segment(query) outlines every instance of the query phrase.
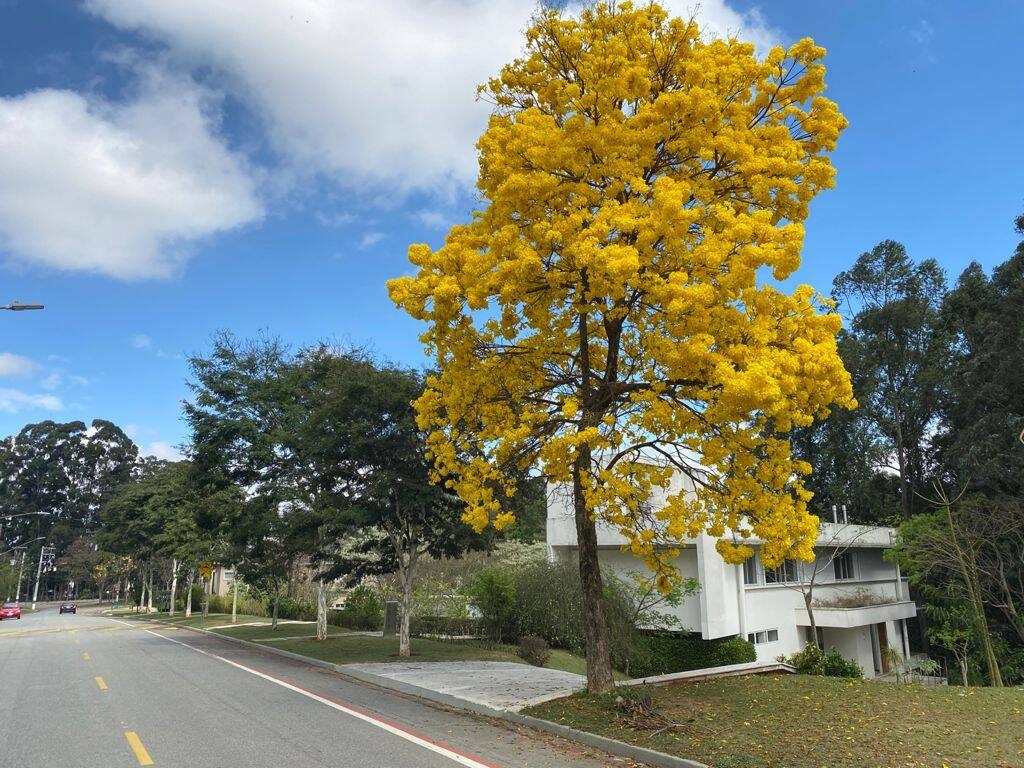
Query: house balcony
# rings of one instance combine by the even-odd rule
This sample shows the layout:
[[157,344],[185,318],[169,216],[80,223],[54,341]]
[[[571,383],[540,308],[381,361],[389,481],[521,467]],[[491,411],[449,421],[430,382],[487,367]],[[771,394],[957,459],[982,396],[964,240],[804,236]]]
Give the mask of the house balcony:
[[[888,590],[884,590],[887,594],[870,593],[862,600],[863,604],[850,605],[842,604],[823,604],[811,605],[814,612],[814,623],[819,627],[830,627],[836,629],[849,629],[887,622],[897,622],[904,618],[911,618],[918,613],[918,606],[911,600],[905,599],[906,592],[903,584],[897,591],[895,583],[890,583]],[[807,613],[807,608],[801,606],[796,609],[798,627],[811,627],[811,618]]]

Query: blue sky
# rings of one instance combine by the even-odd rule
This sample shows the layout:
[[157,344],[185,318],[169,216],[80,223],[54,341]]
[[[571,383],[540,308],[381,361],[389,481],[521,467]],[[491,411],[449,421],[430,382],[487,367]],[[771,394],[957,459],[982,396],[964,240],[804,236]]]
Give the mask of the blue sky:
[[[46,311],[0,316],[0,435],[33,421],[105,418],[126,426],[145,451],[167,456],[186,438],[179,402],[187,396],[185,356],[205,350],[218,328],[249,336],[264,329],[296,345],[322,340],[367,344],[381,356],[416,366],[424,362],[415,324],[392,308],[383,281],[407,270],[405,252],[409,242],[439,243],[447,226],[465,218],[473,206],[473,142],[485,119],[472,89],[513,55],[533,4],[524,0],[392,0],[380,3],[335,3],[324,0],[239,0],[214,4],[198,0],[0,0],[0,299],[44,302]],[[915,258],[936,257],[953,278],[972,259],[990,267],[1009,257],[1016,241],[1011,219],[1024,211],[1024,102],[1018,52],[1024,5],[1004,2],[729,2],[704,0],[698,14],[707,27],[748,37],[763,46],[810,36],[828,48],[829,91],[851,123],[834,156],[839,185],[814,203],[799,280],[827,292],[834,274],[883,238],[901,239]],[[695,4],[673,0],[671,8],[684,13]]]

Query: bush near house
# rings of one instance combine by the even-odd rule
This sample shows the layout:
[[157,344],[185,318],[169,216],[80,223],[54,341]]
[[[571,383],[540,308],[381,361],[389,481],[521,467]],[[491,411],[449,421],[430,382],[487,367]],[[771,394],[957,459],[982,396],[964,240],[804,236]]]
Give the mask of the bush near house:
[[628,672],[635,677],[646,677],[705,668],[752,662],[756,660],[756,652],[753,644],[742,638],[729,638],[706,640],[698,636],[669,632],[650,632],[641,634],[639,643],[641,650]]
[[826,652],[813,644],[809,644],[801,651],[795,653],[788,657],[779,657],[779,660],[792,665],[801,674],[858,679],[863,678],[863,669],[854,661],[844,658],[837,649],[833,648]]

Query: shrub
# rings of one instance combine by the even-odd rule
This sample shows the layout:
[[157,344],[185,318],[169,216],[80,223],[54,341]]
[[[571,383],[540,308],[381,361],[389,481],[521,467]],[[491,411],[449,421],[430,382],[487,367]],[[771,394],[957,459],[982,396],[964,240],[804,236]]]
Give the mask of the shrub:
[[350,622],[346,625],[354,629],[375,629],[382,625],[384,609],[383,602],[375,591],[366,585],[361,585],[352,589],[346,597],[343,610],[345,616]]
[[279,602],[278,615],[278,619],[285,619],[303,621],[316,621],[316,606],[308,603],[299,602],[293,599],[286,597],[281,597]]
[[781,656],[780,659],[794,667],[798,673],[810,675],[824,675],[825,654],[816,644],[810,643],[803,650],[796,652],[787,658]]
[[543,638],[531,635],[526,635],[520,638],[517,655],[531,665],[539,667],[544,667],[550,659],[551,652],[549,644]]
[[840,654],[837,649],[832,648],[825,655],[824,669],[823,673],[825,676],[847,678],[859,679],[863,677],[863,671],[857,662],[847,659]]
[[354,612],[344,609],[329,609],[327,616],[328,623],[337,626],[359,631],[379,631],[383,625],[383,615],[372,615]]
[[484,634],[483,623],[481,619],[476,618],[452,616],[425,616],[412,616],[410,631],[414,636],[469,637],[478,637]]
[[[266,606],[263,602],[252,597],[239,595],[237,606],[237,613],[242,615],[263,616],[267,616],[267,610]],[[215,613],[231,613],[233,600],[233,596],[230,592],[225,596],[211,595],[210,598],[209,611]]]
[[[551,647],[564,649],[577,653],[584,653],[586,645],[586,622],[578,570],[575,565],[535,560],[512,568],[490,568],[478,573],[472,587],[473,605],[480,612],[487,637],[497,642],[507,642],[514,638],[531,635],[543,638]],[[638,645],[638,634],[634,628],[632,607],[628,596],[617,581],[608,579],[603,597],[609,629],[610,650],[613,666],[626,671],[635,655],[643,651]]]
[[730,638],[706,640],[697,636],[668,632],[649,632],[641,635],[641,642],[644,652],[637,655],[628,673],[637,677],[646,677],[705,668],[752,662],[756,660],[756,653],[753,644],[742,638]]
[[478,573],[470,586],[471,601],[481,615],[481,622],[487,637],[496,642],[503,642],[512,637],[515,626],[516,596],[516,585],[510,573],[501,568],[489,568]]
[[812,675],[851,678],[863,678],[863,672],[859,665],[854,661],[844,658],[837,649],[833,648],[826,652],[813,643],[807,645],[803,650],[793,654],[788,658],[780,657],[781,660],[795,667],[798,673]]

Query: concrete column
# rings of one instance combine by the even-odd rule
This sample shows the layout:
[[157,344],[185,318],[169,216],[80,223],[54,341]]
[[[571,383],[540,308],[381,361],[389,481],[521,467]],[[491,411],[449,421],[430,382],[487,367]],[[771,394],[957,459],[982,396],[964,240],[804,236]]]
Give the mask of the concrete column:
[[736,581],[736,592],[738,619],[738,633],[740,638],[746,639],[745,600],[745,588],[742,565],[734,565]]

